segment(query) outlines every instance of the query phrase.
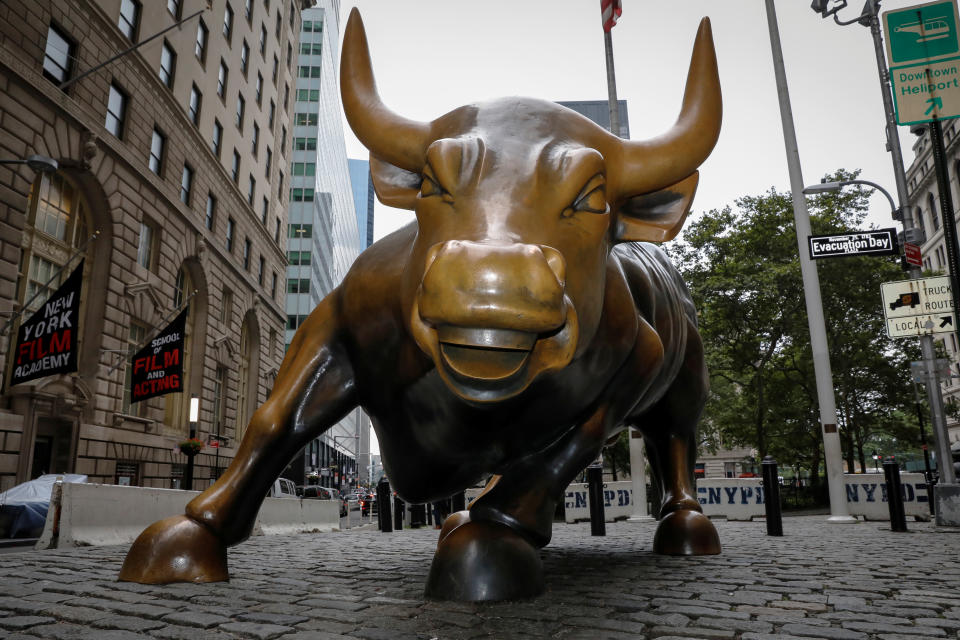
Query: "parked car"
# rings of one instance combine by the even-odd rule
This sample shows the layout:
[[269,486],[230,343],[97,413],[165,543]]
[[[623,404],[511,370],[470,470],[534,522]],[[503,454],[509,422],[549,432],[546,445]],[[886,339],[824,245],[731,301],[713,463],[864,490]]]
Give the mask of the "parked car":
[[303,499],[337,500],[340,505],[340,517],[346,516],[348,512],[348,505],[346,499],[339,495],[339,491],[335,489],[313,485],[297,487],[297,493]]
[[267,497],[290,498],[296,498],[298,497],[295,483],[289,479],[283,478],[277,478],[267,493]]
[[35,479],[16,486],[0,494],[0,538],[35,538],[40,536],[44,526],[54,484],[58,478],[67,483],[87,483],[88,476],[80,474],[45,474]]

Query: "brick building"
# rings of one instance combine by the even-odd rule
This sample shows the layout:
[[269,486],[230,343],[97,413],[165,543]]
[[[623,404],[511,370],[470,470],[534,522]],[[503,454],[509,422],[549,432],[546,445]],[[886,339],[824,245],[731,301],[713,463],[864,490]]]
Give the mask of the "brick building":
[[[0,160],[15,160],[38,154],[57,160],[56,173],[36,172],[26,164],[0,164],[0,318],[14,320],[0,338],[0,490],[45,472],[88,473],[90,481],[177,488],[187,459],[175,447],[188,434],[188,397],[200,397],[199,437],[224,436],[223,448],[208,447],[197,457],[194,488],[203,488],[230,460],[253,410],[266,399],[283,356],[285,255],[288,189],[284,174],[289,164],[297,42],[305,0],[8,0],[0,4]],[[20,311],[36,291],[41,293],[27,311],[35,309],[83,257],[84,263],[80,316],[78,372],[10,386],[10,371]],[[165,325],[184,304],[189,304],[184,359],[185,391],[131,404],[129,355]],[[94,71],[98,65],[182,20],[182,24]],[[46,281],[68,262],[60,277]]]

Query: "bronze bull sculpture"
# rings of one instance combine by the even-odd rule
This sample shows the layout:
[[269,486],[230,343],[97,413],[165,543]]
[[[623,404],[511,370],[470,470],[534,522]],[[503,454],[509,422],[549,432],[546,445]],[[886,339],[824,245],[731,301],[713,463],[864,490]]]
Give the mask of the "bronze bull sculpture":
[[147,583],[227,581],[227,548],[247,539],[266,490],[293,455],[359,404],[371,416],[392,486],[405,499],[417,504],[448,496],[492,475],[486,489],[469,507],[445,520],[426,588],[427,597],[462,600],[499,600],[533,596],[544,590],[539,548],[549,543],[555,506],[570,481],[597,455],[607,440],[628,425],[642,431],[663,498],[653,548],[663,554],[716,554],[721,550],[717,533],[696,500],[693,472],[697,422],[708,392],[708,379],[692,301],[676,270],[652,242],[668,241],[679,232],[692,201],[700,166],[720,135],[721,95],[709,22],[705,18],[697,34],[680,117],[671,130],[655,140],[636,142],[619,139],[578,114],[550,102],[516,97],[464,106],[425,124],[400,117],[384,107],[376,90],[362,21],[354,8],[345,31],[341,69],[342,101],[351,127],[371,152],[371,167],[378,198],[387,205],[416,210],[417,221],[376,243],[361,255],[340,286],[319,304],[293,339],[269,398],[253,417],[231,466],[214,485],[188,504],[186,514],[159,521],[145,530],[130,549],[119,579]]

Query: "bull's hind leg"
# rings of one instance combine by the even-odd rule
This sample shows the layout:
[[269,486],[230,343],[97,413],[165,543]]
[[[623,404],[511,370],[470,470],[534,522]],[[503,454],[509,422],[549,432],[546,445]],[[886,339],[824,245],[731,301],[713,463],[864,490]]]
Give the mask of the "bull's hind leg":
[[219,480],[187,505],[185,514],[158,521],[141,533],[129,551],[119,576],[119,580],[144,583],[210,582],[228,580],[226,548],[245,540],[250,534],[260,506],[269,487],[297,451],[336,422],[355,405],[351,368],[336,339],[333,303],[329,296],[310,316],[295,336],[280,370],[271,397],[255,413],[244,435],[235,459]]
[[694,480],[694,465],[697,447],[696,434],[697,422],[706,400],[708,385],[701,344],[695,333],[690,338],[683,367],[671,388],[661,401],[633,423],[644,435],[652,469],[659,482],[662,492],[659,524],[654,538],[653,547],[655,552],[670,555],[707,555],[720,553],[719,537],[713,524],[703,513],[696,496]]

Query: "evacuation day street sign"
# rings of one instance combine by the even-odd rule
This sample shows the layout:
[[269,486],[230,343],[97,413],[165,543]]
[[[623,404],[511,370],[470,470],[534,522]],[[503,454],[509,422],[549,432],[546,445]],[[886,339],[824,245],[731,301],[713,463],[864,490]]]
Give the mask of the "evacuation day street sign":
[[892,338],[913,337],[922,335],[955,331],[957,324],[953,298],[948,275],[934,277],[881,283],[881,291],[888,335]]
[[896,108],[897,121],[901,126],[960,116],[960,40],[957,33],[960,20],[955,0],[945,0],[888,11],[882,15],[890,77]]
[[868,231],[850,232],[831,235],[814,235],[808,236],[808,247],[811,259],[866,255],[899,255],[899,249],[897,239],[897,233],[895,227]]

